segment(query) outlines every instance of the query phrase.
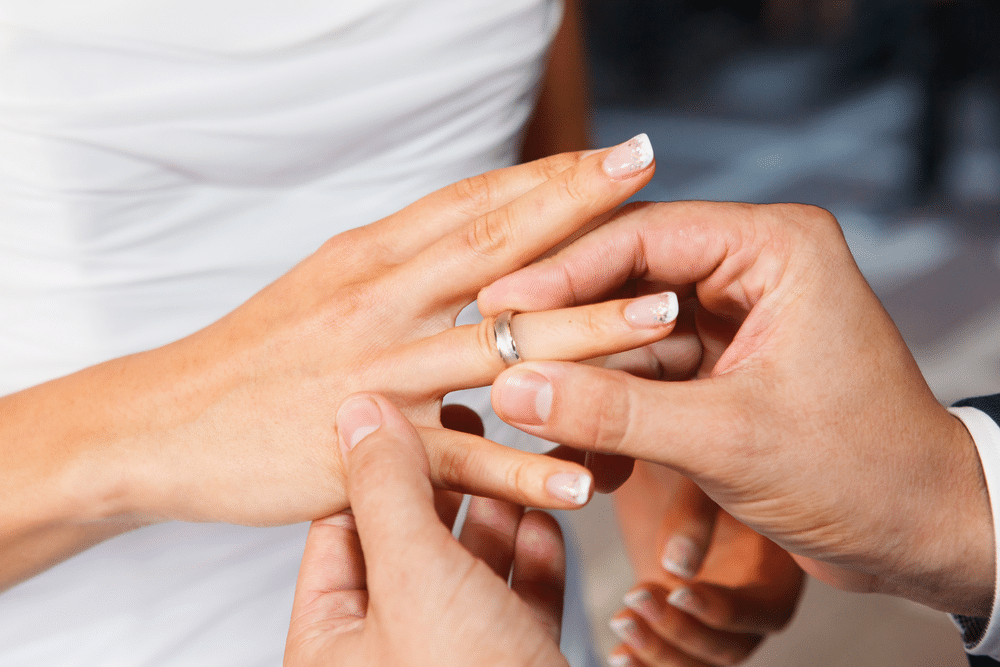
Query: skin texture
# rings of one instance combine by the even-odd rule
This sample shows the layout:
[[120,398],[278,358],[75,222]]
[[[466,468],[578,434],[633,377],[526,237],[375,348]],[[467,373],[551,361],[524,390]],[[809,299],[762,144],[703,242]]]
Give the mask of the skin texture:
[[[165,347],[111,361],[0,399],[0,452],[6,464],[0,474],[0,585],[9,586],[96,542],[139,525],[170,519],[268,525],[310,520],[346,508],[343,463],[326,444],[337,439],[333,415],[344,396],[359,390],[383,391],[413,420],[427,445],[434,483],[542,507],[575,507],[579,502],[553,496],[545,481],[564,472],[591,480],[589,472],[575,463],[521,453],[471,435],[442,429],[440,414],[442,396],[458,388],[489,384],[505,367],[494,346],[491,322],[455,328],[455,318],[482,286],[540,256],[635,193],[652,176],[652,164],[626,178],[611,178],[602,167],[606,152],[589,155],[567,154],[486,174],[449,186],[376,223],[340,234],[230,314],[201,331]],[[645,345],[666,335],[672,325],[637,328],[624,318],[626,303],[518,316],[513,322],[533,346],[525,358],[585,358]]]
[[[528,363],[507,371],[494,383],[493,404],[499,415],[528,432],[569,445],[657,462],[688,476],[733,517],[790,551],[805,570],[839,588],[899,595],[947,611],[987,617],[994,588],[994,549],[991,513],[979,459],[968,431],[936,401],[900,335],[857,268],[835,219],[824,210],[805,206],[682,202],[634,206],[558,255],[496,282],[479,295],[484,314],[507,308],[529,310],[597,301],[631,283],[641,290],[671,286],[695,308],[693,335],[700,350],[696,380],[664,382],[584,365]],[[508,409],[525,402],[517,387],[552,387],[551,408],[544,415],[515,414]]]
[[[436,513],[428,460],[418,434],[399,410],[382,397],[368,394],[354,397],[340,409],[341,447],[349,474],[347,492],[354,515],[343,513],[312,523],[297,584],[284,662],[285,667],[317,667],[324,665],[405,667],[455,665],[550,667],[567,664],[558,649],[566,558],[559,528],[551,516],[506,502],[477,498],[472,503],[459,541]],[[348,451],[345,441],[362,422],[368,435]],[[372,411],[380,422],[373,432]]]

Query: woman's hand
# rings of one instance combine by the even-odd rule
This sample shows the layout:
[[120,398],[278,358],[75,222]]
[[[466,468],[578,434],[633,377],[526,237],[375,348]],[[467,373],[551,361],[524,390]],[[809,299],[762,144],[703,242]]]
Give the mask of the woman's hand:
[[[986,618],[991,610],[995,564],[992,517],[979,457],[968,431],[934,399],[901,336],[856,266],[836,220],[825,211],[808,206],[681,202],[635,206],[552,258],[499,281],[479,295],[484,315],[506,308],[532,310],[597,301],[637,280],[640,290],[673,285],[682,301],[693,300],[701,377],[686,382],[658,382],[580,364],[529,363],[507,371],[494,383],[493,404],[501,417],[531,433],[572,446],[656,461],[687,475],[732,516],[789,550],[807,572],[841,588],[899,595],[948,611]],[[532,393],[546,395],[544,410],[528,413]]]
[[790,620],[802,590],[803,573],[785,551],[739,523],[708,499],[696,485],[677,473],[657,464],[637,462],[632,476],[615,494],[619,523],[638,583],[625,597],[627,608],[614,617],[610,624],[623,643],[612,652],[608,662],[616,667],[711,666],[736,664],[750,655],[767,633],[779,630]]
[[[18,580],[98,540],[140,524],[165,519],[268,525],[314,519],[346,508],[342,463],[330,444],[336,441],[335,410],[346,395],[359,390],[383,391],[412,419],[427,444],[434,484],[546,507],[575,507],[587,501],[593,484],[589,471],[574,463],[526,454],[440,427],[441,398],[451,390],[487,384],[506,367],[495,346],[491,317],[478,325],[454,327],[456,317],[482,286],[548,252],[638,191],[652,177],[652,152],[643,136],[612,150],[559,156],[482,175],[447,187],[374,224],[338,235],[235,311],[201,331],[165,347],[111,361],[0,400],[0,454],[5,462],[0,479],[0,546],[18,557],[5,558],[0,584]],[[649,343],[664,336],[673,325],[653,320],[658,298],[649,302],[620,302],[515,316],[512,326],[523,359],[581,359]]]
[[553,518],[537,510],[524,515],[522,507],[501,501],[476,498],[471,503],[459,542],[435,512],[428,461],[417,432],[391,403],[376,395],[349,397],[337,417],[349,476],[347,491],[352,510],[312,523],[297,584],[284,662],[285,667],[320,667],[330,665],[377,667],[453,666],[566,666],[559,649],[565,566],[565,555],[560,531]]

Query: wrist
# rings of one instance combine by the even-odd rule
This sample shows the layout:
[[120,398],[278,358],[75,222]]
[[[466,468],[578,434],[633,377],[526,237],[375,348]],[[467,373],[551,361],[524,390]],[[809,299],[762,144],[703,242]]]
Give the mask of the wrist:
[[129,406],[121,404],[114,388],[117,374],[106,363],[1,398],[4,417],[0,426],[0,445],[5,449],[3,534],[9,537],[41,530],[105,522],[134,521],[137,508],[129,500],[142,495],[133,491],[121,435],[124,425],[116,422],[116,415],[130,412]]
[[944,453],[933,470],[933,479],[918,482],[925,490],[912,514],[923,517],[913,532],[912,555],[899,568],[898,573],[884,578],[884,592],[902,596],[943,611],[969,616],[989,618],[993,605],[996,571],[993,516],[986,480],[975,441],[963,421],[947,414],[947,421],[937,442],[932,447]]

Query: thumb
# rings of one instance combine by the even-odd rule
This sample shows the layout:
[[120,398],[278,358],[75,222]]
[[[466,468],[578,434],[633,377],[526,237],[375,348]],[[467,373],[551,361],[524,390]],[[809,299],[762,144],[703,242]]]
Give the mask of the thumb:
[[[433,491],[429,478],[429,463],[422,441],[413,426],[392,403],[377,394],[356,394],[345,399],[337,413],[340,448],[348,471],[347,493],[354,515],[366,564],[368,590],[373,601],[381,591],[391,591],[397,599],[404,591],[408,582],[424,580],[425,570],[442,561],[456,544],[449,531],[441,522],[435,510]],[[422,570],[416,577],[406,576],[418,565]]]

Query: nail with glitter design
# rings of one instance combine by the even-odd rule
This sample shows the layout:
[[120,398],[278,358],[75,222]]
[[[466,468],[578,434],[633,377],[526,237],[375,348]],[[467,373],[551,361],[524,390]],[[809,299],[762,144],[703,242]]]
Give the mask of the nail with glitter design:
[[665,292],[660,294],[650,295],[638,298],[629,303],[624,310],[625,317],[633,327],[646,329],[660,327],[675,321],[679,310],[678,300],[676,294],[672,292]]
[[635,664],[630,655],[617,653],[609,655],[607,660],[609,667],[634,667]]
[[556,473],[547,478],[545,486],[549,494],[555,498],[580,506],[584,505],[590,498],[591,478],[587,474],[569,473]]
[[653,161],[654,153],[647,135],[643,133],[616,147],[603,161],[603,168],[606,174],[613,180],[625,180],[639,173],[648,167]]
[[617,617],[612,619],[609,623],[610,628],[617,637],[623,642],[634,647],[641,647],[643,643],[637,625],[633,619],[626,617]]
[[624,595],[623,601],[626,606],[637,613],[648,621],[655,622],[661,618],[662,614],[660,608],[651,592],[644,588],[639,588]]

